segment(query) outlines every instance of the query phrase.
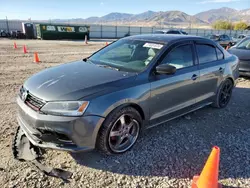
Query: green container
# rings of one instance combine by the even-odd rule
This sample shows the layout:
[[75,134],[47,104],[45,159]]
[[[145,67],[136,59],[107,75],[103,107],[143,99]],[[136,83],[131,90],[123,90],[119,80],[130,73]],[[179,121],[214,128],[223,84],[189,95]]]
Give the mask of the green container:
[[87,35],[89,41],[89,31],[90,27],[86,25],[81,26],[71,25],[62,25],[44,24],[36,24],[37,38],[47,40],[51,40],[70,39],[79,39],[84,40],[86,35]]

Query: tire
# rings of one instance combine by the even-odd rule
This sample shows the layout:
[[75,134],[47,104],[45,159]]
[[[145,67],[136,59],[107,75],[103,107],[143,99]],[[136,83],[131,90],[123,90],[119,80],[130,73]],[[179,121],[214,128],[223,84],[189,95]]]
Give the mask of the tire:
[[[116,154],[120,154],[125,152],[132,148],[132,147],[135,143],[139,135],[142,123],[142,118],[140,114],[137,110],[132,107],[128,106],[129,107],[118,108],[112,111],[107,117],[100,129],[98,135],[96,144],[96,148],[102,153],[108,155]],[[119,149],[114,149],[116,146],[113,145],[120,143],[118,142],[123,139],[122,143],[121,141],[121,146],[127,142],[131,142],[131,144],[126,147]],[[112,136],[113,133],[118,133],[122,135],[120,136],[121,135]],[[129,134],[128,138],[125,137]],[[132,141],[132,137],[134,136],[133,140]],[[130,134],[130,131],[134,131],[132,132]],[[132,125],[131,127],[129,126]],[[125,133],[127,132],[128,134]]]
[[[234,87],[234,86],[233,82],[229,79],[226,79],[220,86],[217,92],[214,103],[212,105],[213,107],[218,108],[225,108],[228,104],[230,101],[232,95],[232,91]],[[225,88],[228,88],[227,92],[226,92]],[[226,99],[225,97],[226,95]]]

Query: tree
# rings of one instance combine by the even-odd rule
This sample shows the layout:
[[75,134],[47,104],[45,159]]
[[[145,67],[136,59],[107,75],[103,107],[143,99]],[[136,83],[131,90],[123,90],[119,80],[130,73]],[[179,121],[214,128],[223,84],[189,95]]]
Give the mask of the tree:
[[246,30],[248,26],[247,23],[241,21],[241,22],[236,23],[234,27],[234,30]]
[[217,30],[222,29],[229,30],[233,28],[233,24],[232,23],[228,21],[219,20],[215,22],[212,26],[214,29],[219,29]]

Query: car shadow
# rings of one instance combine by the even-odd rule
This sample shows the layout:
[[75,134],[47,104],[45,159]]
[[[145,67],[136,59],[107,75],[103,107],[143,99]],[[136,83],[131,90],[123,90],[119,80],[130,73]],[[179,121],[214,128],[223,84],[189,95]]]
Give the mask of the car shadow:
[[157,176],[173,178],[191,178],[195,175],[200,173],[211,151],[211,148],[216,145],[221,148],[220,165],[220,179],[235,178],[250,178],[249,163],[250,126],[250,89],[237,87],[234,91],[233,97],[228,107],[221,109],[216,109],[211,107],[207,107],[187,115],[168,122],[155,128],[149,129],[143,132],[135,146],[129,151],[123,154],[112,156],[105,156],[96,151],[84,153],[72,153],[71,155],[78,164],[88,167],[120,174],[139,176]]

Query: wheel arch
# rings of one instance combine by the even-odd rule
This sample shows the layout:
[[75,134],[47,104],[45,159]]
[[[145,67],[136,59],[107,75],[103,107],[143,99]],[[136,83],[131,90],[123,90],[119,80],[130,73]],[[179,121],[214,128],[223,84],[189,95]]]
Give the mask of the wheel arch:
[[138,111],[141,116],[142,120],[145,120],[145,113],[140,105],[136,103],[132,102],[128,102],[128,103],[121,104],[117,106],[116,106],[111,110],[107,111],[109,112],[107,113],[105,118],[104,121],[95,128],[97,130],[93,131],[95,132],[93,139],[95,140],[93,140],[95,145],[96,145],[98,137],[99,132],[108,115],[112,113],[113,111],[121,109],[127,107],[131,107]]
[[230,80],[233,84],[234,86],[235,84],[235,82],[233,78],[231,77],[226,77],[224,81],[226,80]]

